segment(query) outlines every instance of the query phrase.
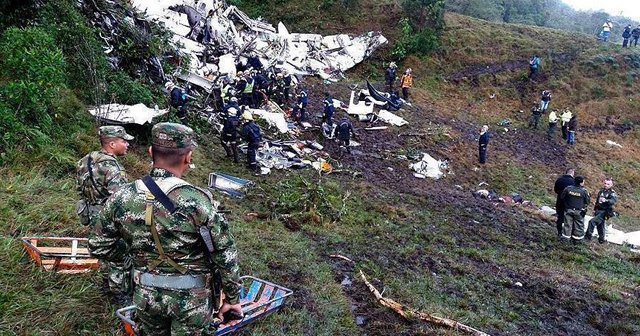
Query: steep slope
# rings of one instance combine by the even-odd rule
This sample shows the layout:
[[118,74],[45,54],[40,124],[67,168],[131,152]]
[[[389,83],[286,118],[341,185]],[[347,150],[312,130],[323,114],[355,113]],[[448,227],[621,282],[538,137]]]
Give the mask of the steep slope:
[[[611,245],[575,246],[556,242],[554,225],[531,210],[476,199],[470,194],[483,181],[500,194],[516,192],[538,204],[553,204],[552,181],[565,167],[574,166],[588,178],[587,187],[594,194],[601,176],[612,175],[616,181],[622,215],[615,224],[626,229],[640,229],[636,204],[640,199],[637,189],[638,148],[636,78],[638,53],[588,39],[549,29],[492,23],[449,14],[442,49],[431,57],[408,57],[401,66],[413,66],[416,76],[411,105],[398,113],[411,122],[409,126],[370,134],[360,129],[368,124],[355,122],[363,144],[354,155],[340,155],[337,145],[313,133],[304,135],[324,142],[336,168],[343,168],[346,173],[320,176],[314,171],[275,171],[267,177],[251,177],[243,167],[229,163],[214,137],[203,133],[194,160],[196,166],[185,178],[205,187],[208,172],[221,171],[255,180],[257,185],[244,200],[234,200],[215,195],[225,202],[239,247],[242,271],[290,287],[296,292],[284,309],[240,334],[283,335],[450,335],[459,333],[403,318],[378,305],[356,274],[362,269],[385,295],[416,309],[455,319],[493,335],[638,335],[640,258],[628,248]],[[25,235],[85,236],[88,230],[76,223],[71,204],[74,200],[72,175],[53,181],[42,166],[35,164],[31,171],[3,167],[0,182],[0,242],[3,292],[0,297],[0,334],[115,334],[117,321],[111,312],[117,308],[99,297],[97,277],[72,277],[43,273],[23,259],[18,238]],[[551,109],[568,107],[580,114],[578,144],[570,147],[559,140],[547,141],[543,130],[525,130],[530,105],[547,87],[554,91]],[[364,76],[383,70],[376,60],[359,66],[345,82],[328,85],[310,78],[307,83],[312,93],[311,111],[319,111],[319,98],[326,89],[346,102],[351,84],[362,85]],[[454,174],[437,181],[414,179],[403,156],[425,151],[440,159],[447,159]],[[135,145],[124,163],[133,178],[141,177],[149,165],[143,141]],[[489,144],[489,163],[481,168],[477,163],[477,131],[486,122],[495,134]],[[545,58],[538,83],[526,79],[526,59],[536,51]],[[85,136],[82,150],[97,146],[97,140]],[[495,124],[505,118],[512,120],[506,131]],[[340,254],[353,259],[353,264],[329,255]],[[618,142],[623,148],[606,146],[606,139]]]

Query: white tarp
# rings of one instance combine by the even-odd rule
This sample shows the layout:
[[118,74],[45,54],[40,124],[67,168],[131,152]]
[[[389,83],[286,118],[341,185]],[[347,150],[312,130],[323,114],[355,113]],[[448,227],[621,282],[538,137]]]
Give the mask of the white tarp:
[[151,122],[153,118],[167,113],[169,109],[161,109],[163,110],[149,108],[143,104],[130,105],[114,104],[105,104],[107,105],[102,105],[96,108],[89,109],[88,112],[93,116],[108,121],[125,124],[130,123],[138,124],[142,125]]

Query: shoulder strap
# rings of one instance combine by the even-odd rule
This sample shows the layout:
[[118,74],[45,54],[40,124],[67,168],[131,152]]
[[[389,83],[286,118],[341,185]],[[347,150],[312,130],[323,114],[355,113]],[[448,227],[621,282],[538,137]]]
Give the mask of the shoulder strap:
[[159,201],[172,215],[176,209],[175,205],[168,197],[151,177],[148,175],[142,178],[142,181],[149,191],[145,192],[146,198],[145,222],[149,227],[157,250],[159,255],[158,259],[150,262],[148,266],[148,270],[153,270],[162,263],[165,262],[184,275],[188,269],[172,260],[172,259],[165,255],[163,246],[160,241],[157,229],[153,222],[153,209],[155,201]]
[[142,181],[145,185],[149,191],[155,198],[157,200],[172,214],[174,213],[176,209],[175,205],[169,198],[161,189],[153,179],[149,175],[142,177]]

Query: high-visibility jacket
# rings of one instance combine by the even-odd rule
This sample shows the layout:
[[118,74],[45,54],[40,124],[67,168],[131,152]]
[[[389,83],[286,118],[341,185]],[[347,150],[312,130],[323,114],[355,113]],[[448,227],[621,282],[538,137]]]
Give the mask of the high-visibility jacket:
[[413,82],[412,75],[410,74],[404,74],[401,78],[401,79],[400,83],[402,88],[408,88],[412,87],[412,80]]
[[556,115],[555,111],[551,111],[548,118],[550,124],[551,123],[557,123],[558,119],[557,114]]
[[560,118],[561,118],[562,124],[564,125],[570,121],[572,116],[572,113],[569,111],[567,111],[563,113]]
[[244,88],[243,93],[248,94],[248,93],[252,93],[254,89],[254,79],[250,78],[247,78],[246,80],[246,84]]

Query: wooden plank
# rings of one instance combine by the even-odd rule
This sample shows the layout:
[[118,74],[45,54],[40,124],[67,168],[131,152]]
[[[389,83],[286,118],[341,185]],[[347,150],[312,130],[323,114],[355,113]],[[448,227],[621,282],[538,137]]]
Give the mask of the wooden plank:
[[[40,253],[45,254],[55,254],[72,255],[73,251],[71,247],[46,247],[38,246],[37,249]],[[78,248],[76,254],[77,257],[87,256],[88,258],[89,254],[90,256],[88,248]]]

